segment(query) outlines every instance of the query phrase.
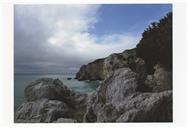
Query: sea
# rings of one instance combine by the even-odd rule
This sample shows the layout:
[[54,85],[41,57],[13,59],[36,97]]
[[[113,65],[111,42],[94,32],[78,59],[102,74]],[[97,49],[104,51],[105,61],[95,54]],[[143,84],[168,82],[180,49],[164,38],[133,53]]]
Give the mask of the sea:
[[[24,90],[27,85],[32,82],[38,79],[43,78],[56,78],[60,79],[63,83],[64,84],[70,88],[70,89],[81,92],[91,92],[95,90],[99,86],[100,82],[101,81],[78,81],[77,79],[73,79],[75,78],[75,74],[71,74],[67,75],[63,74],[14,74],[14,112],[18,107],[18,106],[25,102],[24,94]],[[73,78],[70,80],[66,79],[68,78]]]

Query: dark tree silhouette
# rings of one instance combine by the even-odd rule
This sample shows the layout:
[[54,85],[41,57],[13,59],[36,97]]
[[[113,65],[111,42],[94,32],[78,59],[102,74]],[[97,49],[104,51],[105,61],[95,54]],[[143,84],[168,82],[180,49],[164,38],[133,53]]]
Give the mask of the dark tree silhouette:
[[137,50],[137,56],[143,58],[145,61],[147,65],[148,69],[148,73],[153,73],[153,69],[154,65],[158,63],[164,66],[168,71],[172,71],[172,12],[169,12],[165,17],[159,20],[159,22],[153,22],[142,34],[142,38],[140,41],[137,45],[136,52]]

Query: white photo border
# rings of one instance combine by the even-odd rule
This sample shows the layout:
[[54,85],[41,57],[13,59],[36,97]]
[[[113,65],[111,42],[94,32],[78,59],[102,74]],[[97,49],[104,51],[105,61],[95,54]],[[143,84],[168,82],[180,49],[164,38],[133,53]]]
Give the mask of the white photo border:
[[[188,72],[187,63],[187,54],[187,36],[187,14],[186,10],[187,4],[186,0],[131,0],[127,1],[123,0],[89,0],[52,0],[2,0],[0,3],[0,126],[3,128],[9,127],[18,128],[22,127],[35,128],[39,127],[40,128],[52,128],[66,127],[73,128],[98,128],[102,127],[107,128],[122,128],[126,127],[131,128],[165,128],[184,128],[188,127],[188,116],[187,118],[188,112],[187,110],[188,106],[188,94],[187,70]],[[138,4],[154,4],[158,3],[164,4],[168,3],[173,5],[173,122],[171,123],[73,123],[61,123],[57,124],[53,123],[48,124],[44,123],[28,124],[19,123],[21,124],[14,123],[14,17],[13,13],[15,4],[127,4],[125,3]]]

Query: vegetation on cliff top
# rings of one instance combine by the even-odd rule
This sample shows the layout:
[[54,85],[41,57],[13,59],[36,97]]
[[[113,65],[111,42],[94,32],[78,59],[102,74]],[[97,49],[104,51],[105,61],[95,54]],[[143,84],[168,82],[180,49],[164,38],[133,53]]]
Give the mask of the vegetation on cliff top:
[[165,17],[159,20],[159,22],[154,22],[142,33],[142,37],[140,41],[137,45],[136,52],[137,50],[137,56],[143,58],[145,61],[147,65],[148,71],[148,73],[153,73],[153,69],[154,65],[158,63],[164,66],[168,71],[172,71],[172,12],[169,12]]

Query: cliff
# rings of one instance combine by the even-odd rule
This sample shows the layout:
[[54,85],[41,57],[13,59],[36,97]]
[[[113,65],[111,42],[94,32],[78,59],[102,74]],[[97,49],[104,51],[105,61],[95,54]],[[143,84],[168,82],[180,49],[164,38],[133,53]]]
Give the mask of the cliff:
[[167,71],[172,72],[172,12],[170,12],[163,18],[157,22],[152,23],[142,34],[142,38],[134,49],[126,50],[124,52],[120,53],[116,53],[109,56],[105,58],[92,62],[87,65],[82,66],[76,75],[76,79],[81,80],[104,80],[105,78],[109,73],[110,72],[120,68],[128,67],[132,69],[133,70],[135,70],[136,60],[137,58],[141,59],[140,58],[144,60],[147,70],[148,75],[149,74],[153,74],[155,70],[154,71],[154,66],[158,64],[162,65]]
[[95,80],[103,80],[104,78],[104,74],[103,70],[104,64],[104,59],[97,59],[99,60],[95,60],[95,61],[88,64],[89,65],[84,65],[81,67],[79,71],[76,75],[76,79],[81,80],[92,80],[90,81]]
[[121,53],[116,53],[112,54],[109,56],[105,58],[96,60],[86,65],[83,65],[80,69],[78,73],[76,75],[76,79],[81,80],[104,80],[107,75],[111,72],[119,68],[126,67],[130,67],[134,65],[135,61],[136,54],[136,50],[134,49],[130,49],[132,50],[127,50]]
[[[142,37],[140,41],[135,49],[127,50],[121,53],[111,55],[105,58],[103,62],[102,67],[93,62],[96,67],[100,67],[100,71],[103,75],[103,81],[97,91],[90,95],[89,100],[87,103],[87,109],[86,113],[84,117],[84,121],[89,122],[172,122],[172,13],[168,13],[166,16],[157,23],[153,23],[143,32]],[[88,74],[80,74],[79,70],[77,78],[81,75],[83,76]],[[87,77],[87,80],[90,80],[90,77]],[[86,68],[89,65],[85,65]]]

